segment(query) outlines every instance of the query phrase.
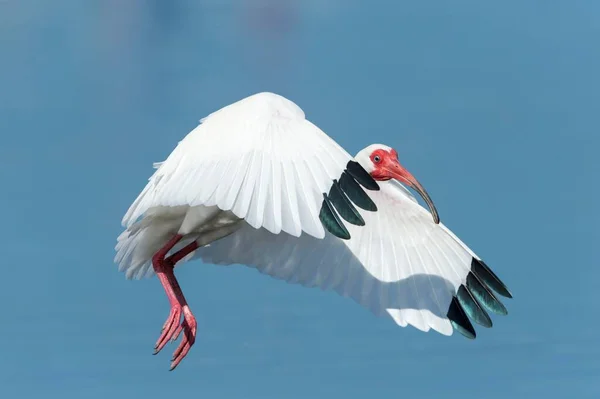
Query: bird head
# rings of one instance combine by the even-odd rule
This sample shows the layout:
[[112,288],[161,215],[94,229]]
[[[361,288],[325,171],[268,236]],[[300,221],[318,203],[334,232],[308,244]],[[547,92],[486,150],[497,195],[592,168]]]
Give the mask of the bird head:
[[427,192],[417,179],[400,164],[397,151],[390,147],[382,144],[373,144],[360,151],[354,159],[377,181],[387,181],[393,179],[408,186],[416,191],[423,199],[427,204],[433,217],[435,223],[439,223],[439,216],[434,204]]

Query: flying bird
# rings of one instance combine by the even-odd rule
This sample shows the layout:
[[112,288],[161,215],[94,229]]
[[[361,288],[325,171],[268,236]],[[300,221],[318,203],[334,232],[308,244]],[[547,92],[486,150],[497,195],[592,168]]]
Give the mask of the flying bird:
[[[174,267],[194,259],[217,265],[241,264],[290,283],[330,290],[351,298],[377,315],[387,315],[401,327],[411,325],[422,331],[434,330],[449,336],[455,330],[472,340],[477,335],[471,321],[484,327],[492,327],[491,313],[506,315],[507,311],[498,296],[513,298],[505,284],[479,257],[441,222],[433,201],[418,180],[400,163],[396,149],[380,144],[369,145],[353,157],[306,117],[302,109],[293,102],[277,94],[264,92],[253,95],[224,107],[201,120],[199,125],[181,140],[164,162],[154,164],[155,172],[122,219],[124,230],[117,239],[115,262],[130,280],[157,275],[170,302],[170,312],[155,347],[156,354],[170,341],[184,335],[172,358],[171,370],[178,366],[195,342],[197,323],[174,274]],[[427,208],[420,205],[409,189],[422,196]]]

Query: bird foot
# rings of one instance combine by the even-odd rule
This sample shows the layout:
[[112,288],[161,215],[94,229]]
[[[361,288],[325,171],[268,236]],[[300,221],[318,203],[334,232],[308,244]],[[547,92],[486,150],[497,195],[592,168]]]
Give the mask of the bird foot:
[[[166,321],[163,326],[162,332],[155,346],[155,354],[161,351],[168,342],[177,340],[182,331],[184,332],[181,342],[173,354],[170,370],[174,370],[188,353],[195,342],[197,327],[197,323],[195,318],[188,306],[173,305]],[[183,314],[183,320],[180,324],[180,319]]]

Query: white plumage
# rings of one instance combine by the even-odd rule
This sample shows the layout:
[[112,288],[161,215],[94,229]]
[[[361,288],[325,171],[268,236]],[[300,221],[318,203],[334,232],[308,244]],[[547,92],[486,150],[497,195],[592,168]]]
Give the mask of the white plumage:
[[[187,255],[181,262],[194,259],[221,265],[241,264],[256,268],[262,273],[293,283],[333,290],[356,301],[378,315],[389,315],[400,326],[412,325],[423,331],[433,329],[445,335],[452,335],[454,321],[447,315],[457,294],[464,312],[480,323],[480,310],[487,309],[501,314],[505,312],[489,288],[505,287],[474,253],[442,224],[436,222],[429,211],[421,206],[410,192],[397,180],[377,179],[373,151],[395,154],[389,146],[377,145],[367,147],[354,158],[316,126],[306,119],[303,111],[291,101],[273,93],[259,93],[227,106],[203,119],[200,125],[186,136],[164,162],[155,164],[156,171],[123,218],[124,231],[118,238],[116,261],[129,279],[153,275],[152,258],[175,234],[183,237],[168,253],[172,255],[196,239],[199,248]],[[322,217],[324,197],[353,160],[378,180],[379,190],[365,190],[378,211],[357,209],[365,225],[343,223],[351,239],[343,239],[329,231]],[[469,295],[459,295],[461,287],[466,286],[473,267],[486,269],[469,282]]]
[[285,98],[269,93],[260,93],[230,105],[202,119],[201,124],[183,139],[165,162],[161,163],[146,187],[124,217],[123,225],[129,227],[148,210],[158,206],[216,206],[222,210],[230,210],[255,228],[263,227],[276,234],[282,231],[298,237],[301,231],[322,239],[325,232],[318,218],[322,192],[329,188],[332,180],[340,175],[351,156],[317,127],[307,120],[299,107]]
[[382,185],[382,190],[371,195],[378,207],[378,212],[365,212],[365,227],[348,225],[352,238],[348,240],[342,240],[327,232],[325,239],[317,239],[308,235],[298,238],[285,234],[274,235],[263,229],[257,231],[250,226],[245,226],[237,232],[210,245],[199,249],[194,256],[208,263],[227,265],[240,264],[257,268],[260,272],[293,283],[333,290],[356,301],[378,315],[388,314],[401,326],[411,325],[426,332],[431,328],[445,335],[452,334],[452,328],[446,314],[451,300],[460,285],[465,282],[471,263],[471,255],[439,225],[434,225],[430,214],[411,197],[398,196],[397,189],[391,185]]

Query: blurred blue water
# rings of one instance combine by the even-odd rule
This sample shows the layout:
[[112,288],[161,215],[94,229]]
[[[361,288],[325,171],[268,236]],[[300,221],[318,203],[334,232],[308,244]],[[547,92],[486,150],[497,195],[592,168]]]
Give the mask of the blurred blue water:
[[[512,398],[596,398],[600,397],[600,355],[598,309],[598,243],[597,169],[600,68],[598,2],[482,1],[233,1],[66,1],[0,0],[0,147],[2,288],[0,292],[3,326],[0,330],[0,391],[3,397],[101,398],[182,396],[228,398],[381,397]],[[476,341],[401,328],[334,294],[288,285],[241,267],[223,268],[195,263],[180,269],[180,281],[199,322],[199,341],[175,373],[167,373],[171,348],[153,358],[152,347],[169,308],[158,280],[126,281],[112,262],[121,217],[152,172],[151,162],[163,160],[177,143],[205,114],[250,94],[267,90],[283,94],[299,104],[310,118],[352,153],[373,142],[387,143],[399,150],[402,162],[427,186],[445,222],[496,270],[515,294],[506,318],[495,318],[494,329],[481,331]]]

